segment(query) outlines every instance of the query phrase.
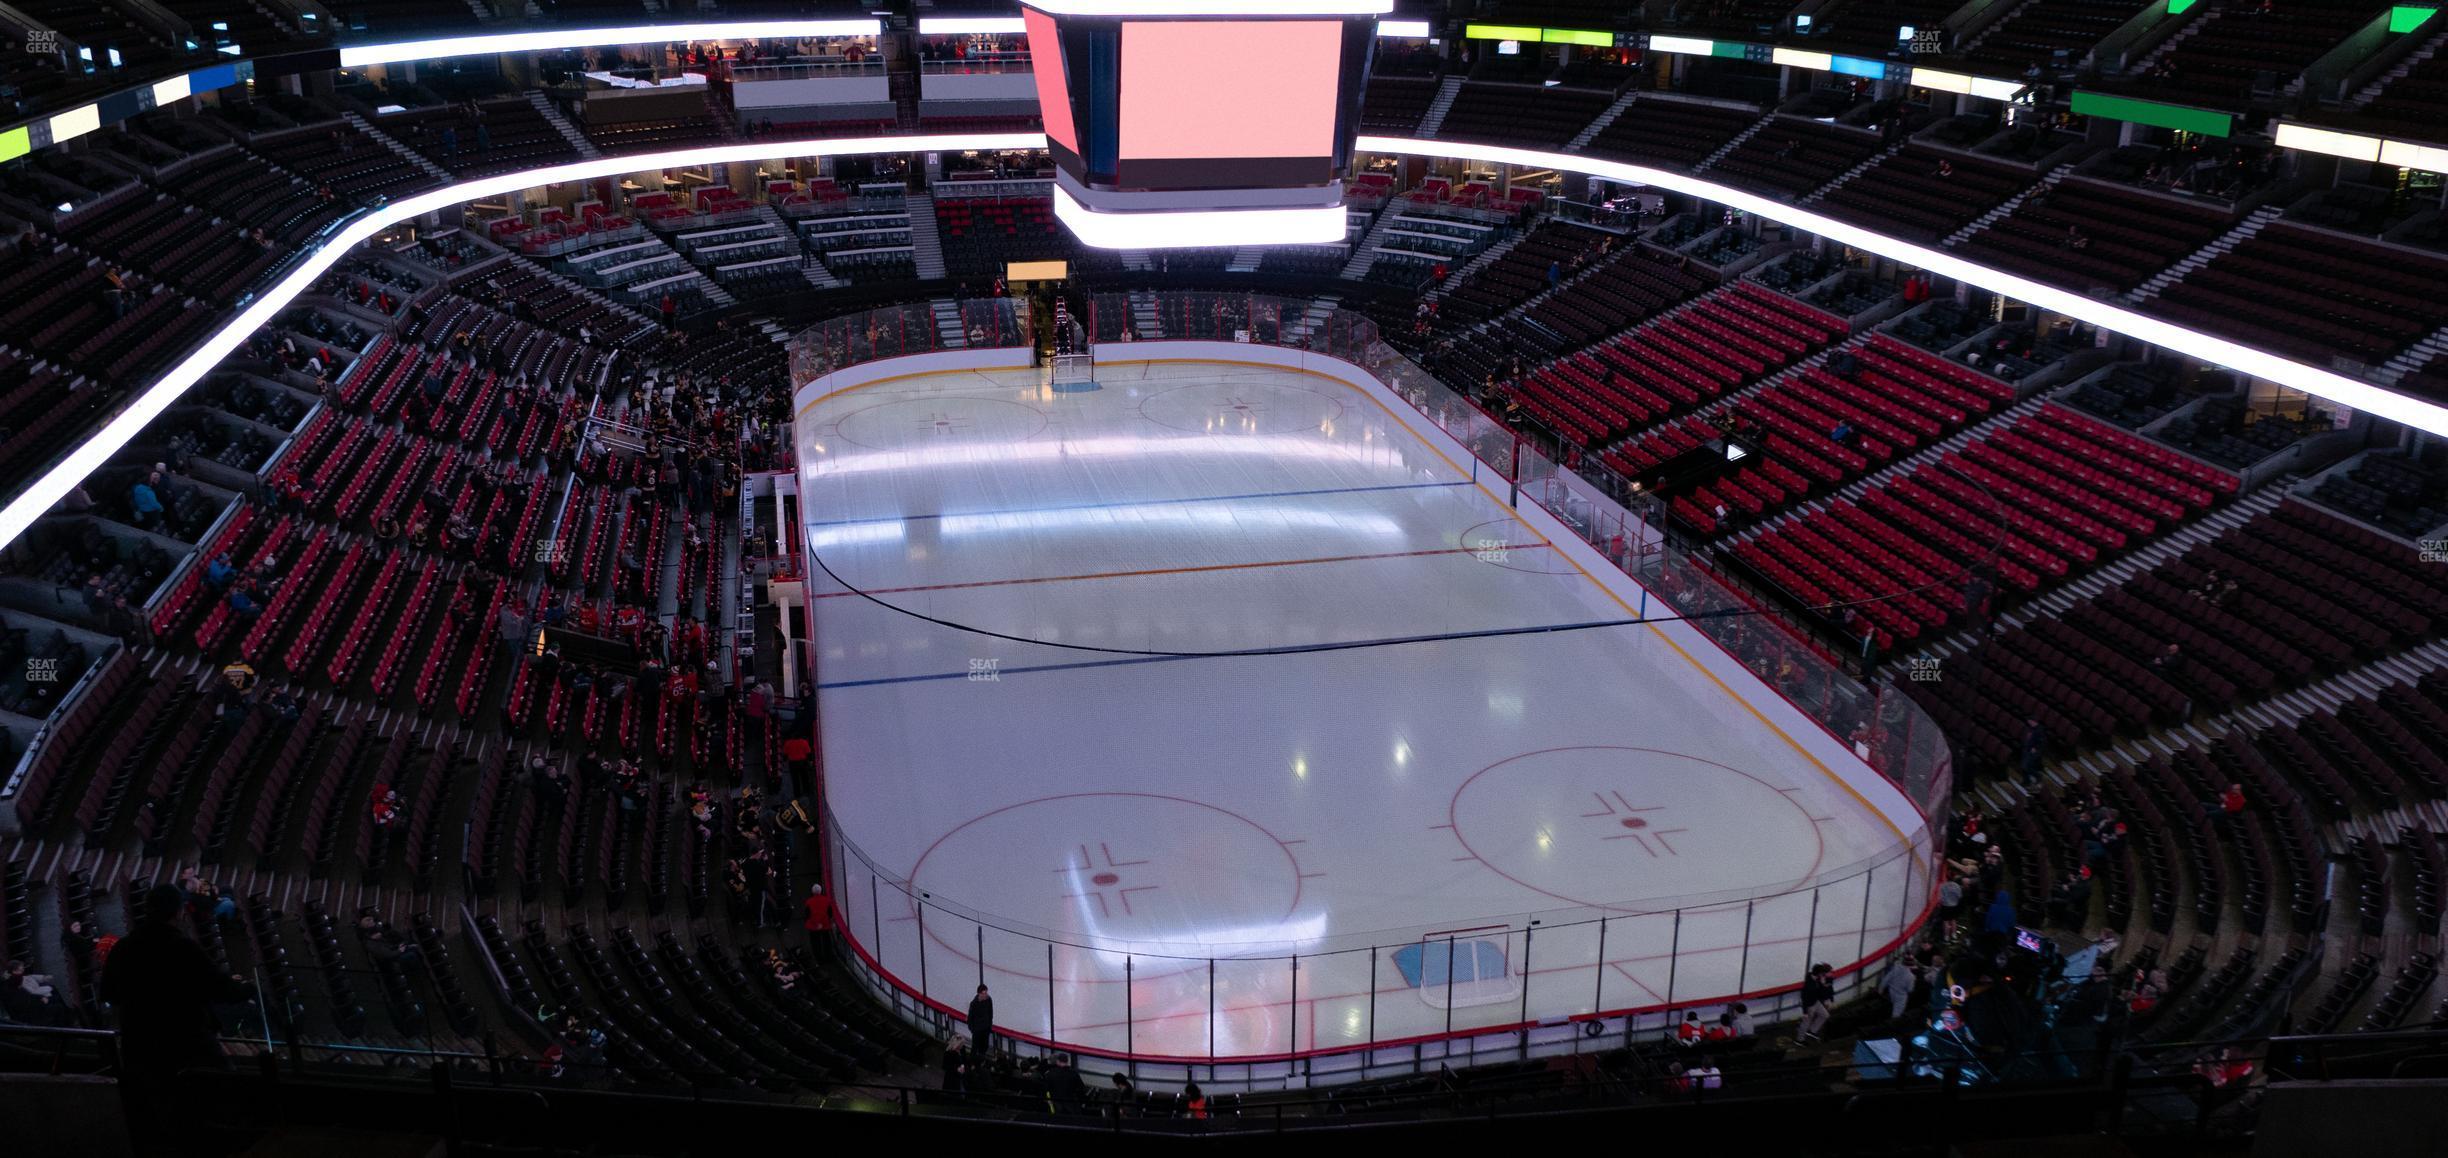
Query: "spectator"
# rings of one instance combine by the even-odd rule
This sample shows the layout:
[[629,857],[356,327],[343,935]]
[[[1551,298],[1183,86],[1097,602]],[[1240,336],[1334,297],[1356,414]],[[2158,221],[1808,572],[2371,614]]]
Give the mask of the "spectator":
[[2021,742],[2020,753],[2021,778],[2026,788],[2037,788],[2049,738],[2046,730],[2039,719],[2032,717],[2025,720],[2025,731]]
[[1202,1089],[1193,1081],[1186,1083],[1181,1096],[1181,1102],[1186,1117],[1195,1120],[1205,1120],[1209,1117],[1208,1101]]
[[1811,966],[1800,990],[1800,1000],[1804,1016],[1796,1034],[1796,1043],[1807,1043],[1816,1041],[1832,1014],[1836,995],[1832,980],[1832,967],[1825,963],[1816,963]]
[[965,1042],[960,1035],[954,1034],[946,1040],[941,1061],[942,1089],[947,1092],[958,1093],[966,1092],[970,1061]]
[[32,973],[22,961],[9,961],[6,966],[6,978],[0,978],[0,1012],[5,1012],[11,1020],[33,1025],[60,1026],[72,1023],[73,1015],[57,997],[53,980],[49,975]]
[[2248,800],[2239,783],[2230,783],[2217,800],[2210,805],[2208,810],[2212,818],[2224,826],[2239,820],[2248,807]]
[[1909,1006],[1910,999],[1918,980],[1917,973],[1910,960],[1892,963],[1882,981],[1882,991],[1890,1002],[1890,1020],[1901,1020]]
[[529,626],[515,599],[505,601],[497,620],[497,624],[501,641],[512,656],[518,655],[527,645],[529,637]]
[[160,884],[147,892],[141,921],[108,953],[100,985],[101,996],[117,1013],[120,1050],[120,1086],[138,1153],[176,1152],[184,1147],[168,1133],[179,1128],[181,1120],[170,1105],[170,1088],[178,1072],[189,1068],[223,1064],[210,1007],[217,1001],[245,996],[243,978],[217,976],[205,951],[174,925],[182,900],[178,887]]
[[1689,1010],[1675,1032],[1675,1041],[1677,1045],[1688,1047],[1697,1047],[1706,1040],[1707,1030],[1697,1010]]
[[2017,925],[2017,912],[2010,890],[2001,886],[1995,892],[1986,913],[1984,931],[1992,935],[2003,937],[2012,935]]
[[994,1007],[993,1000],[986,985],[980,983],[968,1008],[967,1015],[969,1032],[974,1036],[977,1051],[980,1056],[989,1056],[993,1053]]
[[2059,881],[2052,899],[2052,915],[2059,925],[2078,929],[2087,924],[2091,885],[2091,867],[2085,864]]
[[1048,1094],[1058,1112],[1076,1113],[1086,1109],[1088,1092],[1070,1054],[1058,1052],[1051,1058],[1044,1078]]
[[808,934],[810,950],[818,952],[820,961],[822,951],[829,946],[833,924],[832,906],[821,883],[811,885],[810,894],[803,902],[804,916],[803,926]]
[[93,965],[97,941],[81,920],[69,920],[63,929],[60,940],[63,950],[73,964],[83,967]]
[[387,784],[376,784],[371,796],[370,819],[376,829],[387,829],[397,820],[400,795]]
[[149,475],[129,488],[131,509],[135,525],[144,529],[151,529],[162,520],[164,509],[154,485],[159,481],[158,475]]

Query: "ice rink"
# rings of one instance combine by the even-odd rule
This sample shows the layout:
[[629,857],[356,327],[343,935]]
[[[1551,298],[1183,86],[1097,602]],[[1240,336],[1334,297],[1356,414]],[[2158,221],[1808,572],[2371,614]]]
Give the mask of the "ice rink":
[[994,989],[1002,1029],[1105,1051],[1180,1057],[1274,1056],[1790,987],[1813,959],[1847,965],[1883,947],[1919,910],[1929,884],[1906,850],[1919,817],[1876,773],[1688,626],[1625,622],[1667,610],[1535,508],[1508,509],[1505,489],[1384,388],[1267,366],[1151,361],[1099,365],[1096,389],[1056,391],[1032,371],[969,371],[887,381],[815,399],[799,420],[810,593],[828,805],[849,846],[829,853],[847,934],[901,984],[959,1009],[981,979]]

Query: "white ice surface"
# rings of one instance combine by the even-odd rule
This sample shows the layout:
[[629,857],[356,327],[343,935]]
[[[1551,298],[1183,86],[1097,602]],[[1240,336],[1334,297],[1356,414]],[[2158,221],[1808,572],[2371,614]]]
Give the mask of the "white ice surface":
[[[1283,370],[1210,364],[1101,366],[1097,391],[1056,394],[1029,372],[968,372],[881,383],[819,401],[800,419],[807,545],[854,593],[810,568],[828,804],[857,851],[833,858],[849,933],[903,983],[959,1008],[984,973],[1008,1030],[1099,1048],[1188,1056],[1278,1053],[1789,986],[1812,959],[1848,963],[1891,938],[1926,882],[1907,879],[1900,832],[1839,777],[1842,749],[1689,632],[1636,625],[1488,634],[1632,619],[1639,592],[1619,575],[1602,584],[1470,472],[1412,432],[1419,420],[1343,383]],[[1412,987],[1422,935],[1456,930],[1504,945],[1508,976],[1431,994]],[[1184,658],[1087,650],[1203,652],[1387,640],[1412,641],[1292,654]],[[928,894],[923,923],[895,880]]]

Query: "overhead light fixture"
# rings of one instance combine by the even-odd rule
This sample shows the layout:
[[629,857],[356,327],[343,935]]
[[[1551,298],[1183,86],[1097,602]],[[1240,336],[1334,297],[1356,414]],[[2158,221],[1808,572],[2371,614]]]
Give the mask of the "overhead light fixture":
[[1327,244],[1344,240],[1347,212],[1342,205],[1234,210],[1197,210],[1100,213],[1089,209],[1058,184],[1053,191],[1055,214],[1083,244],[1105,249],[1164,249],[1276,244]]
[[1020,34],[1025,32],[1025,21],[1019,17],[993,18],[930,17],[920,19],[919,30],[922,35]]
[[343,67],[476,55],[691,41],[712,41],[879,35],[882,25],[875,19],[832,19],[641,25],[464,36],[341,47],[340,62]]

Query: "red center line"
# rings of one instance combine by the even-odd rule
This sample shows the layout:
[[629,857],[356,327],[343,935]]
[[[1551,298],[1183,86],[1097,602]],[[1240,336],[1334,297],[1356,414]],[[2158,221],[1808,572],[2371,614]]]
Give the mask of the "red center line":
[[[1502,544],[1252,562],[1145,569],[1038,577],[1029,577],[871,589],[864,594],[878,595],[1106,579],[1245,570],[1347,562],[1520,550],[1531,551],[1553,549],[1548,543]],[[843,591],[816,594],[813,598],[835,598],[853,595],[859,592]]]

